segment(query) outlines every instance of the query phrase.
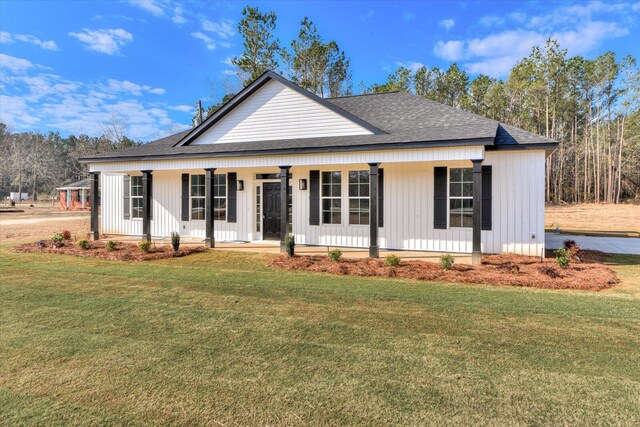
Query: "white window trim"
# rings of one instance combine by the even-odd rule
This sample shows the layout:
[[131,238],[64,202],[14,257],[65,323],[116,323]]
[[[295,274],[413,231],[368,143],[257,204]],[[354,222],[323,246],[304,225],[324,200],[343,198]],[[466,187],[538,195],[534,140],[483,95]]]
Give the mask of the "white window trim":
[[[321,225],[332,226],[341,226],[345,224],[344,217],[344,208],[343,210],[345,189],[344,170],[320,170],[320,207]],[[341,180],[340,181],[340,197],[330,196],[323,196],[324,180],[323,178],[325,173],[333,173],[336,172],[340,173]],[[324,199],[331,200],[335,199],[340,200],[340,223],[324,222]],[[348,183],[347,185],[347,193],[348,191]],[[348,217],[347,219],[347,225],[348,223]],[[332,185],[334,183],[329,183]]]
[[473,196],[450,196],[451,172],[454,169],[473,169],[468,167],[449,167],[447,173],[447,229],[464,230],[471,230],[473,227],[455,226],[451,226],[450,222],[451,216],[450,209],[451,211],[451,200],[454,199],[465,200],[469,199],[473,201]]
[[[134,205],[133,200],[136,199],[143,199],[143,195],[137,196],[133,196],[133,179],[136,178],[140,178],[142,181],[142,175],[130,175],[130,187],[129,191],[130,207],[130,219],[136,221],[142,221],[144,217],[134,217]],[[141,185],[145,185],[142,182]]]
[[[205,210],[206,208],[206,196],[193,196],[192,193],[192,181],[194,176],[201,176],[206,179],[204,174],[190,174],[189,183],[189,215],[190,221],[205,221],[206,213],[205,214],[205,218],[201,219],[193,219],[193,199],[201,199],[205,200]],[[205,192],[206,190],[206,183],[205,185]]]
[[[370,204],[370,195],[366,197],[359,196],[351,197],[349,193],[350,179],[349,173],[354,172],[365,172],[369,175],[369,171],[365,169],[361,169],[357,170],[347,170],[347,181],[346,186],[347,184],[347,223],[349,226],[364,227],[368,227],[370,224],[370,218],[369,216],[369,221],[365,224],[360,223],[356,224],[352,224],[350,221],[351,214],[350,205],[350,200],[368,200]],[[369,185],[369,181],[367,181],[367,185]],[[356,184],[360,186],[360,183]],[[370,210],[368,214],[370,215]]]
[[[228,185],[227,174],[213,174],[212,179],[212,184],[211,182],[213,192],[212,203],[212,214],[214,218],[214,221],[222,221],[227,222],[228,214]],[[215,204],[216,199],[225,199],[225,206],[224,211],[225,215],[224,220],[218,219],[215,218],[215,211],[216,213]],[[216,185],[215,182],[216,176],[223,176],[224,178],[225,196],[215,196],[215,189]]]

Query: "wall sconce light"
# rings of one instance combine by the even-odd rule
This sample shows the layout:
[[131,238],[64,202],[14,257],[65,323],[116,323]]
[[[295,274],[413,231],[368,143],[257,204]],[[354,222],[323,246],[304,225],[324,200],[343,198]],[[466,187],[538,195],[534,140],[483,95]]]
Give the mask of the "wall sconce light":
[[300,179],[299,182],[299,190],[303,190],[301,191],[307,190],[307,179]]
[[237,183],[237,191],[243,191],[244,189],[244,181],[242,180],[238,180]]

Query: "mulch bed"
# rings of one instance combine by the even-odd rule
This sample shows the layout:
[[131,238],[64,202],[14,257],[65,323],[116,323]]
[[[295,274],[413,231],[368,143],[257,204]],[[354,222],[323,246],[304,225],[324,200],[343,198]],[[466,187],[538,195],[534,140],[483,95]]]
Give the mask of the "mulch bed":
[[176,257],[181,257],[196,253],[203,252],[206,248],[197,246],[187,247],[183,247],[176,252],[169,246],[164,245],[156,246],[152,246],[149,251],[145,253],[139,248],[137,244],[118,242],[115,250],[108,250],[105,245],[105,242],[89,242],[89,249],[80,248],[74,241],[65,241],[63,247],[55,247],[52,241],[48,240],[38,242],[23,244],[13,248],[13,252],[44,253],[51,253],[73,255],[83,257],[89,257],[117,261],[145,261]]
[[551,289],[568,289],[597,291],[609,288],[618,283],[619,279],[611,269],[601,263],[607,255],[597,251],[582,250],[577,254],[579,259],[574,260],[568,269],[560,269],[553,258],[542,261],[538,258],[511,254],[483,255],[483,265],[477,266],[454,264],[450,270],[443,270],[439,264],[422,261],[403,261],[396,267],[385,266],[385,261],[381,259],[342,259],[338,262],[331,261],[327,256],[295,256],[291,258],[285,255],[271,260],[269,266],[292,270],[303,270],[336,274],[372,277],[393,277],[429,281],[528,287]]

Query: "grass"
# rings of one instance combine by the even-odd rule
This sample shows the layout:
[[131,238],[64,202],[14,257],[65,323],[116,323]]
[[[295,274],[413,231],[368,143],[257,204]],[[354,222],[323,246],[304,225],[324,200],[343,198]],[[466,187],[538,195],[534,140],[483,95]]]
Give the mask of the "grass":
[[640,413],[640,257],[617,257],[612,260],[625,281],[619,289],[598,293],[422,283],[388,279],[354,278],[268,269],[264,255],[212,252],[176,259],[137,263],[121,263],[42,254],[15,254],[0,246],[0,425],[79,425],[206,424],[210,425],[477,424],[510,425],[534,424],[638,424]]

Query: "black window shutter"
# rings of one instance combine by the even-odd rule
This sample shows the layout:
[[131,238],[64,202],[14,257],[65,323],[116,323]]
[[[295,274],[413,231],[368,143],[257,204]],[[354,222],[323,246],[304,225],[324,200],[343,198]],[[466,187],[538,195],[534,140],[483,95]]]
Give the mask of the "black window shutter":
[[447,167],[434,167],[434,229],[447,229]]
[[189,201],[189,184],[190,186],[189,178],[189,174],[182,174],[181,180],[182,182],[182,190],[181,199],[182,203],[181,216],[182,221],[189,221],[190,216]]
[[310,182],[309,187],[309,225],[320,225],[320,170],[311,170],[309,173],[309,178]]
[[130,176],[126,174],[123,178],[123,215],[124,219],[130,219]]
[[482,230],[492,230],[492,166],[488,165],[489,166],[482,166]]
[[227,203],[227,222],[231,223],[235,223],[237,220],[237,173],[233,172],[227,173],[227,184],[228,188]]
[[384,169],[379,169],[378,172],[378,227],[384,227]]
[[149,198],[150,202],[149,211],[149,216],[152,221],[153,219],[153,175],[151,174],[150,173],[148,177],[149,181]]

